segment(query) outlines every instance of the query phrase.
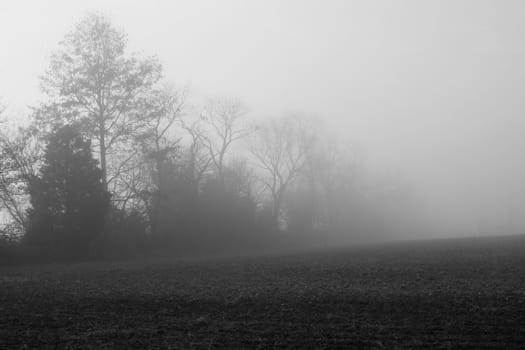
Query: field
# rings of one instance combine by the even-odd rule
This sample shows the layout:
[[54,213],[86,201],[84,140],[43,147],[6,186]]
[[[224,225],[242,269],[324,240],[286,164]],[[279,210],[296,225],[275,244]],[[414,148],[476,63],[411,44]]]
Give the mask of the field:
[[517,237],[428,241],[333,249],[272,256],[138,262],[57,264],[0,268],[0,349],[205,349],[226,348],[267,349],[281,348],[380,349],[412,348],[417,349],[507,349],[525,347],[525,237]]

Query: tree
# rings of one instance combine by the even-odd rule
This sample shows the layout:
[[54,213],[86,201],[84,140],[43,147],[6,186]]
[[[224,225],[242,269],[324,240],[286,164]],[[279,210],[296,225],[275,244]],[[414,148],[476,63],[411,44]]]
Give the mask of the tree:
[[207,151],[204,140],[206,139],[201,120],[197,120],[189,123],[181,119],[180,121],[180,125],[187,135],[189,139],[188,144],[183,154],[184,171],[183,175],[191,194],[196,198],[197,195],[205,175],[209,169],[212,159]]
[[236,245],[250,236],[250,232],[254,231],[256,215],[256,203],[252,193],[252,188],[253,178],[251,170],[247,166],[246,161],[241,159],[235,159],[228,162],[223,169],[223,182],[217,177],[208,177],[203,184],[199,216],[205,225],[201,225],[201,231],[209,231],[209,238],[219,240],[215,245],[223,244],[230,245]]
[[154,92],[149,100],[144,117],[145,123],[143,130],[135,139],[140,143],[143,155],[146,159],[151,160],[153,164],[153,180],[157,188],[162,181],[162,167],[171,152],[178,148],[179,140],[173,137],[170,133],[175,123],[182,117],[184,105],[186,101],[186,90],[180,91],[165,89]]
[[125,163],[131,161],[130,157],[115,157],[109,163],[107,157],[115,155],[120,147],[125,146],[136,132],[143,127],[144,121],[142,117],[148,94],[161,77],[161,66],[156,59],[150,58],[141,60],[132,55],[126,54],[127,39],[125,35],[114,28],[107,18],[98,14],[90,14],[80,21],[76,27],[60,44],[60,49],[52,56],[50,66],[41,81],[43,91],[50,99],[36,111],[36,119],[49,129],[66,124],[74,125],[87,137],[96,140],[95,146],[98,150],[103,182],[107,187],[110,181],[115,180],[115,173],[123,169]]
[[204,108],[200,116],[203,123],[207,129],[202,135],[203,143],[207,150],[217,173],[220,184],[224,184],[226,157],[233,143],[247,136],[254,130],[245,124],[243,119],[245,112],[244,108],[238,100],[217,99],[209,102]]
[[161,190],[165,185],[166,167],[179,155],[179,139],[173,136],[173,127],[181,118],[184,111],[184,105],[186,100],[187,90],[177,90],[165,88],[152,91],[145,106],[144,125],[138,134],[134,136],[134,140],[137,145],[138,161],[130,171],[125,171],[124,179],[126,186],[130,191],[130,200],[136,204],[134,209],[142,209],[147,216],[152,235],[156,235],[158,218],[160,213],[160,204],[162,195]]
[[250,145],[251,152],[257,161],[262,172],[260,180],[270,193],[273,205],[272,214],[274,225],[278,226],[282,207],[286,192],[293,181],[301,174],[306,164],[307,156],[313,145],[315,139],[312,131],[308,128],[304,122],[297,117],[289,117],[276,120],[271,120],[261,126]]
[[102,234],[109,207],[109,196],[102,181],[102,173],[91,153],[90,142],[83,139],[80,133],[74,127],[66,126],[59,129],[51,135],[45,151],[44,163],[41,170],[41,175],[33,179],[30,184],[31,208],[29,212],[29,227],[25,237],[27,243],[49,251],[59,252],[70,258],[87,256],[91,243]]
[[36,173],[41,157],[41,149],[40,144],[32,134],[29,129],[24,128],[12,129],[4,126],[4,131],[0,131],[0,210],[4,210],[3,214],[7,214],[9,230],[18,236],[27,229],[27,221],[26,210],[28,203],[28,193],[29,183]]
[[315,197],[315,204],[316,218],[321,226],[332,229],[342,227],[341,222],[347,222],[351,215],[353,202],[363,200],[358,198],[357,188],[361,167],[358,155],[357,153],[349,151],[354,149],[348,144],[342,144],[334,135],[323,133],[309,153],[307,159],[305,172],[311,195]]

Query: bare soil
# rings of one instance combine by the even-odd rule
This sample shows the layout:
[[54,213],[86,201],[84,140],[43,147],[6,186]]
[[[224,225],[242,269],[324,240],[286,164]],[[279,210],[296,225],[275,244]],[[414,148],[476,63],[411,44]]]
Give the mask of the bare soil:
[[525,349],[525,237],[517,237],[470,239],[403,243],[299,253],[288,255],[200,260],[144,261],[137,262],[56,264],[41,266],[0,268],[0,349],[266,349],[283,348],[306,349]]

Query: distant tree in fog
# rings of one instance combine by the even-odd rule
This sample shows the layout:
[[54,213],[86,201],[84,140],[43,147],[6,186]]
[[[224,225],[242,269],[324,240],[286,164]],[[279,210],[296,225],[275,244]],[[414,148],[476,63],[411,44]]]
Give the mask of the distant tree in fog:
[[248,126],[244,118],[246,112],[240,102],[236,100],[222,99],[215,99],[206,104],[203,108],[200,117],[205,131],[201,136],[204,146],[208,151],[209,155],[217,173],[220,182],[224,183],[224,175],[227,154],[231,149],[233,143],[249,135],[254,130]]
[[250,232],[254,230],[256,211],[256,201],[252,193],[254,181],[253,171],[248,166],[247,162],[243,159],[237,158],[230,161],[224,165],[222,179],[214,176],[210,176],[205,179],[201,193],[203,218],[209,221],[211,227],[226,239],[236,239],[249,236]]
[[148,100],[144,116],[144,126],[135,137],[136,141],[140,144],[142,153],[146,158],[152,161],[155,175],[155,181],[157,185],[162,182],[162,167],[170,152],[179,147],[179,139],[174,135],[170,133],[177,121],[181,119],[186,98],[186,90],[178,91],[166,89],[154,91]]
[[70,124],[76,126],[84,135],[97,141],[94,146],[98,149],[103,182],[107,186],[110,181],[116,179],[113,173],[123,169],[122,163],[132,161],[130,157],[114,157],[108,161],[120,148],[125,148],[132,138],[144,125],[144,108],[149,106],[147,99],[152,88],[161,79],[161,64],[154,58],[140,59],[126,53],[127,40],[125,35],[114,28],[108,18],[98,14],[90,14],[80,21],[74,30],[68,34],[60,44],[59,50],[52,55],[50,66],[41,81],[42,91],[48,96],[48,101],[40,106],[36,111],[36,117],[42,126],[47,124],[49,131],[58,125]]
[[186,133],[189,140],[188,145],[183,152],[184,163],[186,164],[183,175],[190,191],[195,195],[198,193],[204,177],[209,169],[212,159],[205,146],[205,134],[201,120],[197,120],[192,122],[188,122],[183,119],[180,120],[180,125]]
[[319,139],[308,155],[305,173],[310,187],[311,194],[315,197],[317,218],[322,226],[333,228],[339,226],[341,220],[348,220],[349,215],[352,213],[351,202],[356,200],[357,181],[360,168],[359,160],[352,156],[352,151],[349,146],[343,147],[339,140],[326,136]]
[[250,149],[257,162],[261,172],[260,180],[269,192],[272,200],[272,216],[274,224],[278,225],[285,196],[290,186],[294,180],[298,178],[301,173],[305,168],[308,154],[312,148],[315,140],[314,133],[304,121],[297,117],[288,117],[286,118],[270,120],[260,126],[250,143]]
[[32,207],[29,211],[29,226],[25,238],[27,244],[41,248],[45,251],[63,254],[69,257],[80,257],[88,254],[89,247],[103,232],[109,207],[109,195],[105,188],[102,178],[102,173],[91,153],[90,142],[83,139],[81,135],[74,127],[66,126],[59,129],[51,135],[45,151],[44,163],[41,170],[41,175],[33,179],[30,184],[31,203]]
[[132,170],[130,187],[133,189],[133,193],[141,200],[145,208],[152,234],[156,234],[163,198],[162,190],[166,190],[166,181],[172,180],[165,177],[175,158],[179,157],[180,149],[179,138],[173,134],[173,127],[180,121],[183,114],[187,90],[162,89],[153,91],[148,101],[144,116],[144,127],[135,137],[135,141],[139,146],[141,157],[141,164]]

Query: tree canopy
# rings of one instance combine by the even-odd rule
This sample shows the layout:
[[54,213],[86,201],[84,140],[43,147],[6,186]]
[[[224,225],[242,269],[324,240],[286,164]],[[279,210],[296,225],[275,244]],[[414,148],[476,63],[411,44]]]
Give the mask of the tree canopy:
[[47,95],[48,100],[38,108],[36,113],[37,119],[51,129],[59,125],[69,124],[74,125],[86,136],[95,140],[98,151],[103,180],[106,185],[112,180],[117,180],[111,174],[122,168],[122,159],[113,159],[109,163],[107,158],[130,139],[145,124],[142,117],[148,96],[155,84],[160,80],[162,67],[156,58],[140,59],[126,52],[127,44],[126,36],[112,25],[109,19],[101,15],[95,13],[87,16],[62,41],[59,48],[52,56],[49,67],[41,80],[42,91]]

